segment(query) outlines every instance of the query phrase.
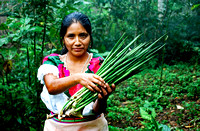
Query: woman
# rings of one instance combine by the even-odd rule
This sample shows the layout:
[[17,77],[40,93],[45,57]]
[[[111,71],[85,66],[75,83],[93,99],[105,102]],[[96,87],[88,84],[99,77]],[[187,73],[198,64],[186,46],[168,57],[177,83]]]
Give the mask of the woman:
[[[106,109],[107,101],[106,103],[108,97],[115,88],[115,85],[110,86],[99,76],[95,75],[100,66],[103,61],[103,59],[100,55],[91,53],[88,52],[88,47],[93,44],[92,37],[91,24],[87,16],[79,12],[75,12],[66,16],[63,21],[61,27],[60,34],[61,40],[64,45],[61,55],[56,54],[52,54],[44,58],[43,63],[38,70],[38,78],[44,86],[41,94],[41,98],[47,107],[51,112],[51,116],[59,112],[62,108],[68,99],[70,97],[80,89],[84,86],[85,87],[94,92],[98,92],[98,99],[85,107],[82,112],[83,118],[78,118],[74,117],[66,118],[60,121],[55,117],[46,120],[44,128],[45,131],[53,130],[82,131],[95,131],[97,130],[104,131],[108,130],[108,125],[103,113]],[[100,87],[95,86],[98,84]]]

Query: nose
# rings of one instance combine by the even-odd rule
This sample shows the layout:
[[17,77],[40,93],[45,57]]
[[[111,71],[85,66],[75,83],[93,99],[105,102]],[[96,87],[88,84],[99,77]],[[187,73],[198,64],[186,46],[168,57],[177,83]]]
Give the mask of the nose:
[[75,45],[80,45],[81,44],[80,39],[78,36],[75,38]]

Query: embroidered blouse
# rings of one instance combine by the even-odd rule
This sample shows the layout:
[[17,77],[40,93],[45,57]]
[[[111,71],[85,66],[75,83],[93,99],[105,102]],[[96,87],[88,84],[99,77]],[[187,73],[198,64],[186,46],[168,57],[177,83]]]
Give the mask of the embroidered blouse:
[[[65,59],[66,53],[65,55],[61,55],[53,53],[47,56],[43,59],[43,64],[39,67],[37,76],[41,83],[42,84],[44,84],[43,89],[41,94],[41,98],[44,103],[49,110],[55,113],[58,113],[62,108],[68,99],[80,89],[83,87],[82,85],[78,84],[75,86],[70,88],[66,91],[62,93],[55,95],[50,95],[45,85],[44,78],[43,80],[44,75],[51,73],[59,78],[66,77],[70,76],[70,72],[65,65]],[[103,57],[98,54],[94,53],[90,53],[91,58],[89,64],[85,73],[96,73],[100,67],[103,62]],[[95,102],[92,102],[83,109],[82,115],[85,116],[89,115],[93,115],[92,111],[92,107],[94,103]]]

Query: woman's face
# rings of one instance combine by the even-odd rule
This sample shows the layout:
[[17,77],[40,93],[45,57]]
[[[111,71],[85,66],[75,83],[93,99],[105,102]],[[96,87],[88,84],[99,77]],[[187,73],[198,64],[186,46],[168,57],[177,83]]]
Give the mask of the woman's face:
[[70,53],[74,56],[78,57],[83,55],[88,52],[87,51],[90,41],[90,36],[82,25],[78,22],[74,23],[72,23],[68,28],[66,33],[64,37],[64,42],[66,47],[68,51],[68,53]]

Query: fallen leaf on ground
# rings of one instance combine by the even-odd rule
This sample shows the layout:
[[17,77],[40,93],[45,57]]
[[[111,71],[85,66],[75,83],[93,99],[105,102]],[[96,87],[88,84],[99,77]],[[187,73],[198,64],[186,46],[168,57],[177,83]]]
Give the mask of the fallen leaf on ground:
[[177,109],[184,109],[182,106],[178,105],[176,105]]

